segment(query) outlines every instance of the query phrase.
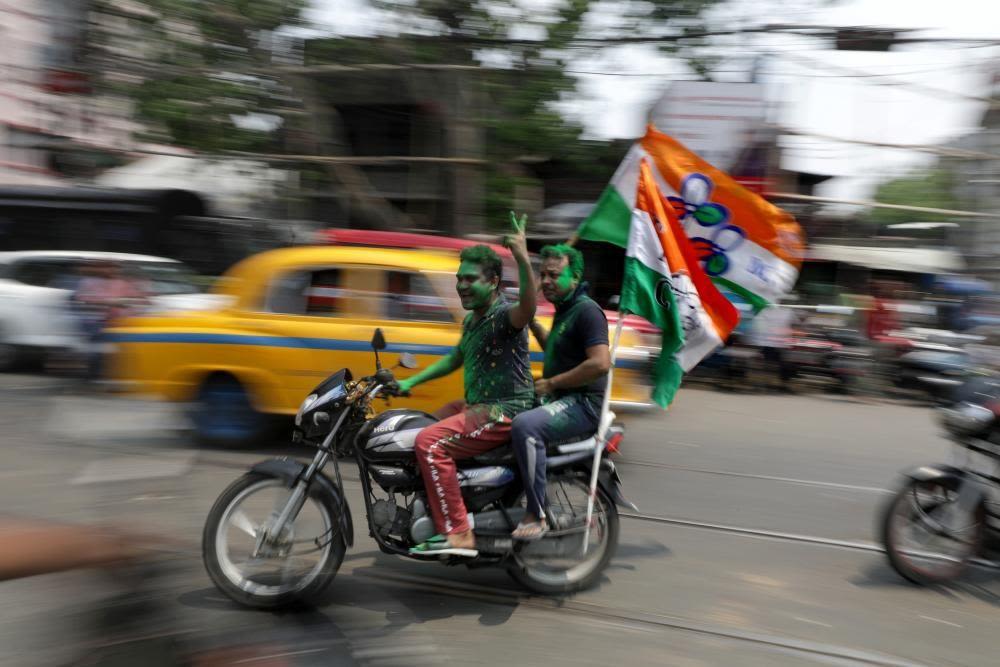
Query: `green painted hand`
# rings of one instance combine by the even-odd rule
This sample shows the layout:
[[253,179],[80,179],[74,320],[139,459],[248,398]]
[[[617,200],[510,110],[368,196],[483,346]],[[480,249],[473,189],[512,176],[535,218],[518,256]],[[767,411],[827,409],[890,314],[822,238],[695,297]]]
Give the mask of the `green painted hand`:
[[507,234],[503,240],[503,244],[507,247],[516,255],[520,254],[524,257],[527,257],[527,248],[525,234],[525,230],[527,222],[527,215],[525,214],[518,219],[515,213],[511,210],[510,215],[510,221],[512,228],[512,233]]
[[411,378],[398,381],[398,386],[400,394],[408,394],[414,385]]
[[516,234],[523,234],[526,228],[527,220],[527,214],[524,214],[518,219],[514,211],[510,211],[510,221]]

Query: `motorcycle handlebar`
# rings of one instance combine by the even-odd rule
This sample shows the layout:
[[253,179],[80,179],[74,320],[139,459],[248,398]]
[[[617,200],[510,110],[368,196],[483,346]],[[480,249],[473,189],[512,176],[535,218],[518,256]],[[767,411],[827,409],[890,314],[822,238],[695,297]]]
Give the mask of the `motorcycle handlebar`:
[[407,391],[402,391],[397,381],[393,380],[381,386],[381,393],[389,396],[406,397],[411,394]]

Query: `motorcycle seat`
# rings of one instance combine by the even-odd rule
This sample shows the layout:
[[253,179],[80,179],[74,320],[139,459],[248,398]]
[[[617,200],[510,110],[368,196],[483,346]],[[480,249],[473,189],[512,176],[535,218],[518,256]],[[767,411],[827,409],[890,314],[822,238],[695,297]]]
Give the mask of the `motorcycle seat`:
[[[509,442],[477,456],[458,461],[457,466],[461,468],[490,465],[497,465],[516,466],[516,458]],[[588,451],[593,451],[595,433],[590,433],[586,435],[577,435],[547,442],[546,449],[548,456],[556,456]],[[612,427],[615,416],[614,412],[609,412],[606,417],[608,428]]]
[[476,456],[458,461],[456,465],[460,468],[496,465],[516,466],[516,460],[510,442]]

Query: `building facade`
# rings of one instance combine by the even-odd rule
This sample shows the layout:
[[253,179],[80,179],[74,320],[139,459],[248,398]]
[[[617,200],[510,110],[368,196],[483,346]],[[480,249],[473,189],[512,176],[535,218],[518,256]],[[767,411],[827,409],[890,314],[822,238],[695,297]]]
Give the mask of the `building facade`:
[[56,185],[88,178],[102,168],[114,164],[112,156],[130,147],[134,128],[131,105],[123,98],[96,94],[85,65],[87,32],[90,25],[90,3],[86,0],[8,0],[0,3],[0,41],[4,46],[0,51],[0,183],[11,185]]

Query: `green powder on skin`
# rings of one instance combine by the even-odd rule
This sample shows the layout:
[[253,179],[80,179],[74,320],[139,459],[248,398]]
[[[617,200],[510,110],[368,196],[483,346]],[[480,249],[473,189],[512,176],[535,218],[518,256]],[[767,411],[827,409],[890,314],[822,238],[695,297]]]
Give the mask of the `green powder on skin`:
[[561,295],[559,298],[559,302],[564,301],[571,296],[575,288],[575,279],[568,265],[562,268],[562,270],[556,282],[557,289]]
[[468,286],[474,300],[467,309],[470,310],[478,310],[489,306],[491,300],[495,292],[495,287],[492,282],[486,280],[482,277],[481,270],[478,264],[467,262],[462,262],[459,269],[458,276],[464,276],[475,275],[480,276]]

